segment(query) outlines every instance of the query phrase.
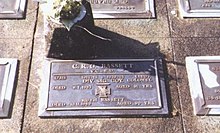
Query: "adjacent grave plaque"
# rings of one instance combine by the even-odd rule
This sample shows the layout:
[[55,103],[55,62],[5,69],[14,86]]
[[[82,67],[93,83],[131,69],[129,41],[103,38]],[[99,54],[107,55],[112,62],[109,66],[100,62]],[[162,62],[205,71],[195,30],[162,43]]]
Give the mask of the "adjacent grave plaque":
[[197,115],[220,115],[220,56],[208,56],[204,57],[187,57],[186,60],[187,71],[188,75],[190,88],[193,104],[194,110],[194,114]]
[[71,60],[67,61],[59,60],[45,61],[45,68],[44,73],[45,73],[41,91],[39,114],[40,117],[79,116],[140,116],[144,117],[149,115],[153,116],[160,115],[167,115],[168,113],[167,100],[161,60],[147,59],[130,60],[98,60],[76,61]]
[[14,79],[16,74],[17,60],[15,59],[9,59],[5,58],[7,59],[0,59],[0,117],[8,117],[10,110],[10,108],[12,96],[14,81]]
[[180,13],[182,16],[183,17],[220,17],[220,0],[179,0],[179,5]]
[[154,0],[89,0],[90,3],[92,8],[93,16],[95,18],[153,18],[155,17]]
[[0,87],[1,85],[0,92],[0,110],[2,110],[3,106],[3,102],[4,100],[2,96],[3,96],[3,88],[2,88],[4,80],[3,82],[4,78],[5,72],[5,65],[0,64]]
[[0,0],[0,18],[23,18],[24,16],[25,7],[26,1],[24,0]]

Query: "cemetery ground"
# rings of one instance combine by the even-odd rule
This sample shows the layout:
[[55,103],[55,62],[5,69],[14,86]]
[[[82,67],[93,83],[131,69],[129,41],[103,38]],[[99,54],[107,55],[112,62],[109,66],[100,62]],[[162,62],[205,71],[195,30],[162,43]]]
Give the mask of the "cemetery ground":
[[[45,28],[45,21],[39,7],[38,3],[28,0],[27,10],[25,19],[0,19],[0,58],[18,58],[18,63],[17,74],[16,74],[12,108],[9,118],[0,118],[0,133],[37,133],[86,132],[107,132],[112,133],[133,132],[142,133],[140,132],[159,133],[202,133],[216,133],[220,132],[220,116],[194,116],[185,63],[185,57],[190,56],[206,56],[219,55],[220,51],[220,23],[219,18],[193,18],[183,19],[178,16],[178,6],[176,0],[155,0],[156,19],[95,19],[89,26],[86,22],[84,25],[93,32],[106,38],[110,38],[111,42],[104,40],[97,39],[81,29],[73,28],[69,33],[63,28],[57,28],[51,31],[52,26]],[[143,118],[133,117],[123,118],[119,117],[113,118],[89,118],[71,117],[41,118],[38,116],[40,88],[41,83],[44,76],[43,70],[44,64],[44,60],[48,58],[53,59],[126,59],[158,58],[162,58],[164,62],[164,69],[167,93],[170,115],[165,117],[151,117]]]

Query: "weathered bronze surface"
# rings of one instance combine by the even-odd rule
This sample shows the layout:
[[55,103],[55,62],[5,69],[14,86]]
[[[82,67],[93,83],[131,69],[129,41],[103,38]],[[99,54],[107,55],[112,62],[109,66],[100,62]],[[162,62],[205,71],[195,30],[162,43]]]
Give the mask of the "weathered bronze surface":
[[100,116],[119,115],[129,115],[168,114],[166,99],[165,87],[162,72],[161,60],[105,60],[73,61],[51,61],[48,68],[50,68],[49,72],[47,88],[44,87],[43,94],[49,96],[43,104],[46,108],[42,110],[41,105],[39,115],[42,116],[48,116],[51,112],[55,116],[76,116],[80,115],[85,116],[91,116],[96,115]]
[[0,0],[0,18],[22,18],[24,17],[24,13],[26,1],[24,0]]
[[180,0],[179,3],[180,11],[182,16],[185,17],[220,17],[220,0]]
[[151,18],[155,17],[154,1],[152,0],[89,0],[89,1],[91,5],[94,16],[94,18]]

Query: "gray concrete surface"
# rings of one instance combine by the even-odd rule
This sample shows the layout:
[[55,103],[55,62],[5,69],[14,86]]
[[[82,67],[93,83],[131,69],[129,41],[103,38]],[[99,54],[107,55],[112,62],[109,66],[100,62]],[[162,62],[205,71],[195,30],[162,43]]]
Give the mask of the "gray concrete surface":
[[12,113],[10,118],[6,119],[0,119],[0,132],[3,133],[17,133],[21,131],[21,128],[23,124],[23,115],[25,107],[25,100],[28,80],[29,74],[29,69],[31,57],[33,40],[34,27],[37,19],[36,14],[36,10],[37,6],[30,1],[29,0],[28,5],[27,14],[26,19],[20,20],[0,20],[0,57],[3,58],[17,58],[19,61],[18,65],[19,69],[17,73],[16,83],[15,88],[15,94]]
[[[81,29],[73,28],[69,33],[61,27],[52,25],[46,26],[50,28],[49,32],[45,34],[44,20],[41,12],[37,10],[38,5],[29,0],[26,19],[22,20],[0,20],[0,57],[3,58],[9,57],[18,58],[20,62],[12,114],[11,118],[5,119],[0,119],[0,133],[40,133],[101,132],[117,133],[128,132],[135,132],[139,133],[143,132],[158,133],[195,133],[208,132],[216,133],[220,132],[220,118],[216,116],[193,116],[191,100],[185,66],[185,57],[193,55],[219,55],[219,34],[220,22],[218,18],[182,19],[170,12],[178,9],[176,0],[155,0],[157,19],[101,19],[93,21],[95,26],[88,25],[86,22],[82,24],[95,33],[112,39],[111,43],[95,38],[90,35]],[[171,116],[166,118],[54,118],[46,118],[42,119],[37,116],[38,111],[40,86],[43,75],[42,67],[45,58],[68,59],[86,59],[121,58],[155,58],[160,57],[165,59],[167,87],[170,99],[169,104],[171,107]]]

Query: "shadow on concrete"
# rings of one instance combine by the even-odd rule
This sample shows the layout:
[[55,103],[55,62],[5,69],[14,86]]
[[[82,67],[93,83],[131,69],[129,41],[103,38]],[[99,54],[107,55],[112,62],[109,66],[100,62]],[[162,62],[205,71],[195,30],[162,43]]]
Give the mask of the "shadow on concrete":
[[50,48],[48,55],[48,58],[65,59],[93,59],[106,58],[104,59],[113,58],[117,59],[122,58],[158,58],[162,58],[165,56],[160,51],[159,43],[154,43],[144,44],[141,42],[124,36],[107,30],[101,28],[96,26],[92,26],[94,27],[86,28],[91,32],[104,38],[110,39],[110,41],[101,39],[93,36],[83,29],[78,27],[72,28],[70,32],[63,28],[58,28],[54,30]]
[[[160,48],[158,42],[154,43],[144,44],[141,42],[124,36],[107,30],[94,25],[94,20],[92,14],[91,7],[89,3],[85,1],[83,1],[84,6],[86,7],[87,13],[84,19],[81,21],[68,32],[65,28],[58,28],[54,29],[50,49],[48,54],[48,58],[65,59],[97,59],[102,58],[106,59],[111,58],[111,59],[116,58],[114,59],[123,58],[158,58],[158,57],[162,58],[165,56],[160,52]],[[89,30],[89,32],[104,38],[110,39],[110,41],[101,39],[90,34],[84,29],[81,27],[83,27]]]

